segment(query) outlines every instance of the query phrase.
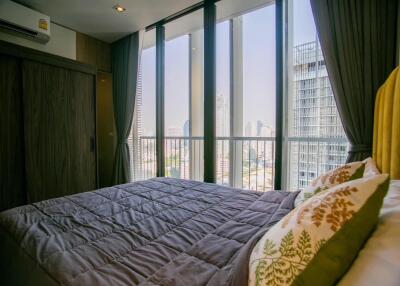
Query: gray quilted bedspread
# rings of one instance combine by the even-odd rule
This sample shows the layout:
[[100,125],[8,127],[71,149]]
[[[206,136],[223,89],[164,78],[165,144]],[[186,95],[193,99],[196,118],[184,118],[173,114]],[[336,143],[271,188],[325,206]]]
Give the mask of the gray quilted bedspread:
[[247,283],[248,256],[260,235],[277,222],[293,208],[293,201],[298,193],[284,192],[253,192],[192,181],[164,178],[157,178],[49,200],[20,207],[0,213],[0,244],[2,285],[159,285],[243,285]]

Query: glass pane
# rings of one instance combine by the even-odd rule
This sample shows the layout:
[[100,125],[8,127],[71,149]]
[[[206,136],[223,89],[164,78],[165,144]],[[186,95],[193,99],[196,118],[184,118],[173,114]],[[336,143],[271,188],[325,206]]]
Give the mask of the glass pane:
[[166,39],[165,46],[165,174],[170,177],[202,180],[203,158],[202,154],[203,142],[203,49],[203,33],[202,24],[203,10],[199,10],[165,25],[165,32]]
[[155,138],[156,132],[156,102],[155,81],[156,77],[155,66],[156,55],[155,46],[155,29],[144,34],[144,36],[138,80],[138,88],[136,98],[135,112],[131,135],[128,140],[131,148],[131,169],[133,181],[151,178],[156,176],[156,142]]
[[216,125],[217,147],[217,184],[229,185],[230,157],[229,149],[230,147],[229,137],[230,133],[230,82],[231,84],[230,75],[230,61],[231,57],[230,48],[230,21],[225,21],[217,24],[216,37]]
[[317,35],[309,0],[297,0],[289,2],[289,8],[293,11],[288,15],[293,15],[289,22],[288,44],[289,42],[288,58],[293,60],[289,63],[289,87],[288,102],[289,136],[288,141],[289,163],[288,184],[290,189],[301,189],[308,186],[309,182],[320,174],[330,170],[344,163],[347,156],[347,142],[337,110],[320,45]]
[[242,184],[244,188],[259,190],[269,190],[273,188],[274,166],[275,122],[275,111],[276,107],[275,100],[276,81],[275,70],[275,4],[270,4],[265,7],[246,14],[242,16],[243,34],[243,116],[242,134],[243,138],[241,143],[242,149],[242,175],[243,177]]
[[221,21],[217,26],[217,44],[217,76],[216,119],[217,147],[217,183],[235,187],[263,191],[273,189],[274,165],[275,128],[275,20],[275,6],[274,1],[243,1],[234,5],[228,1],[217,2],[217,17]]

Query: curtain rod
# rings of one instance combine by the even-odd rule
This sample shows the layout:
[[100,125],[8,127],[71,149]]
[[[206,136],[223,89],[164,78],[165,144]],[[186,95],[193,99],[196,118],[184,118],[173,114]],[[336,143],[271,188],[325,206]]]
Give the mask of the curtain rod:
[[[184,9],[169,16],[146,27],[145,30],[146,32],[151,30],[155,28],[160,25],[164,25],[170,22],[189,14],[193,12],[203,8],[205,3],[208,0],[206,0],[197,3]],[[215,3],[221,1],[219,0],[210,0]]]

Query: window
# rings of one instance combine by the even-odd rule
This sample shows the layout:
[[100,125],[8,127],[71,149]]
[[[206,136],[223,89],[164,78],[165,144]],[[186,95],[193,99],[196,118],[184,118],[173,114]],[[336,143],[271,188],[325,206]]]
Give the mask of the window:
[[287,35],[289,46],[287,57],[289,60],[288,81],[288,98],[287,111],[289,124],[288,129],[288,162],[287,166],[288,174],[287,184],[289,189],[305,188],[310,181],[320,174],[336,167],[344,163],[347,156],[347,142],[333,96],[323,56],[317,35],[309,0],[291,0],[288,5],[292,10],[292,18],[288,19],[290,33]]
[[228,185],[230,184],[230,145],[231,123],[230,119],[231,81],[231,40],[230,33],[231,25],[229,20],[217,24],[216,37],[216,59],[217,63],[216,70],[216,125],[217,147],[217,181],[219,184]]
[[165,132],[165,173],[166,177],[185,178],[189,179],[188,140],[184,138],[190,137],[189,130],[190,126],[189,115],[189,97],[190,93],[189,88],[189,35],[185,35],[166,41],[165,46]]
[[[309,0],[288,0],[286,7],[289,18],[285,20],[285,69],[284,117],[284,146],[276,146],[275,140],[276,132],[276,44],[275,1],[249,0],[233,6],[229,1],[217,1],[216,50],[216,146],[217,156],[216,167],[217,183],[241,188],[265,191],[273,188],[275,172],[275,153],[277,148],[283,148],[283,186],[287,189],[304,188],[317,176],[338,166],[345,161],[348,145],[337,110],[320,45],[317,36]],[[204,45],[203,10],[199,9],[165,25],[164,99],[165,105],[164,131],[165,135],[165,174],[170,177],[203,180],[204,118],[204,67]],[[135,117],[131,140],[134,180],[150,178],[156,176],[155,139],[155,32],[147,32],[141,62],[140,85],[141,91],[137,98]]]
[[154,45],[155,39],[155,34],[152,30],[144,35],[138,80],[138,91],[136,97],[134,120],[132,126],[131,134],[128,140],[131,152],[131,177],[134,181],[151,178],[156,176],[156,143],[155,139],[156,133],[156,84],[155,86],[156,76],[155,70],[156,64],[156,50]]
[[203,86],[203,63],[204,59],[203,48],[204,44],[203,39],[203,8],[165,25],[165,35],[166,39],[165,44],[165,105],[165,176],[170,177],[199,180],[203,180],[203,107],[204,103]]
[[[217,67],[216,122],[217,144],[217,183],[246,189],[267,190],[273,188],[275,129],[275,6],[272,2],[263,7],[223,21],[217,24]],[[221,10],[225,10],[222,2]]]
[[243,125],[243,165],[242,184],[244,188],[259,190],[269,190],[273,188],[274,176],[274,160],[276,103],[275,105],[276,89],[275,64],[276,55],[275,50],[275,4],[269,4],[269,5],[246,14],[242,15],[243,27]]

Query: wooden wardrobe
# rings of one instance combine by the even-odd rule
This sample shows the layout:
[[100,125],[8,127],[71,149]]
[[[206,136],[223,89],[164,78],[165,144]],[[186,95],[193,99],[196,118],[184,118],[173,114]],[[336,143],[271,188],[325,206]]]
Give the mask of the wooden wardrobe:
[[3,42],[0,42],[0,211],[20,205],[95,189],[97,185],[96,124],[96,68],[70,60]]

